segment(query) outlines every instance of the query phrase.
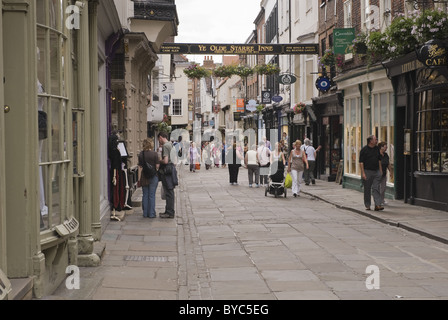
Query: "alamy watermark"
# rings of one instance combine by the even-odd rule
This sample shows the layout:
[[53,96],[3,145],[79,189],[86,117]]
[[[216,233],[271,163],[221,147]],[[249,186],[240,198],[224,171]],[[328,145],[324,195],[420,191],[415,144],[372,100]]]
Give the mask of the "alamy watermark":
[[80,288],[80,271],[79,267],[72,265],[71,265],[66,268],[66,274],[70,274],[67,278],[65,283],[68,290],[79,290]]
[[365,12],[365,24],[367,29],[370,30],[379,30],[380,26],[380,10],[378,6],[372,5],[370,5],[366,7]]
[[83,2],[79,1],[78,1],[74,4],[76,5],[71,5],[67,6],[65,12],[68,16],[65,21],[66,28],[70,30],[76,29],[77,30],[81,29],[80,28],[80,13],[81,9],[85,6]]
[[377,289],[376,290],[380,289],[380,271],[378,266],[374,265],[369,265],[366,269],[366,274],[370,274],[365,281],[366,287],[369,290]]

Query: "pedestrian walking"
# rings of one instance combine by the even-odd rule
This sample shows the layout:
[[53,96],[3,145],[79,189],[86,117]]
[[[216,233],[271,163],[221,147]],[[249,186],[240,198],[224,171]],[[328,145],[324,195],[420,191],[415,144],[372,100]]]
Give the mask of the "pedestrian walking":
[[193,142],[194,141],[190,142],[189,154],[190,164],[190,172],[196,172],[196,164],[199,163],[199,153],[195,143]]
[[297,140],[295,143],[295,149],[292,150],[289,156],[288,165],[288,172],[291,173],[292,179],[292,190],[294,197],[300,196],[300,192],[303,178],[303,174],[305,169],[309,169],[309,165],[305,151],[301,148],[302,144],[301,140]]
[[380,185],[381,177],[381,161],[379,149],[377,145],[378,141],[375,135],[370,135],[367,139],[367,145],[362,148],[360,152],[359,159],[362,180],[364,185],[364,203],[367,210],[371,210],[371,198],[373,194],[375,206],[374,211],[380,211],[385,209],[381,205]]
[[[144,150],[140,153],[138,163],[139,168],[138,177],[139,175],[138,183],[142,188],[143,195],[142,200],[143,217],[148,218],[156,218],[155,206],[156,202],[156,191],[158,186],[159,180],[157,173],[160,166],[158,153],[154,151],[154,143],[152,139],[148,138],[143,140],[142,148]],[[143,167],[147,165],[145,164],[148,163],[155,169],[155,174],[151,176],[148,176],[142,172],[144,172]]]
[[178,183],[177,178],[177,171],[173,161],[175,157],[175,150],[172,144],[168,139],[168,134],[164,132],[160,132],[158,135],[159,144],[162,146],[162,153],[160,163],[159,178],[162,182],[166,199],[165,212],[159,214],[161,218],[174,218],[175,214],[175,197],[174,190]]
[[393,172],[389,156],[386,151],[387,151],[387,143],[385,142],[380,142],[378,145],[379,150],[380,154],[381,168],[382,173],[380,183],[380,192],[381,206],[383,206],[388,203],[385,200],[385,195],[387,179],[387,170],[389,170],[391,178],[392,180],[393,176]]
[[209,170],[211,167],[212,161],[211,159],[210,146],[209,142],[205,142],[202,152],[202,162],[204,163],[206,170]]
[[230,146],[229,145],[226,158],[226,162],[228,166],[229,174],[229,181],[231,185],[238,185],[238,176],[242,161],[244,160],[241,150],[237,147],[237,143],[235,142]]
[[260,180],[261,186],[267,185],[268,183],[269,169],[270,165],[270,161],[271,151],[266,147],[265,142],[266,141],[260,141],[258,151],[258,155],[260,170]]
[[286,163],[286,160],[284,154],[281,149],[281,145],[279,142],[275,142],[275,147],[273,152],[271,152],[270,163],[270,174],[272,181],[279,182],[283,181],[284,179],[284,171]]
[[254,180],[254,175],[255,177],[255,184],[256,188],[259,188],[260,170],[259,163],[259,159],[257,150],[256,145],[253,145],[250,150],[248,150],[245,156],[245,164],[248,170],[248,173],[249,187],[252,188]]
[[225,141],[223,141],[222,149],[221,151],[222,155],[221,153],[222,168],[225,168],[226,166],[226,160],[227,146]]
[[304,143],[304,145],[302,145],[301,149],[305,152],[309,167],[304,169],[304,177],[305,185],[310,185],[310,181],[314,186],[315,184],[315,180],[314,173],[316,161],[316,156],[317,152],[315,148],[314,148],[311,143],[311,139],[305,138]]
[[218,141],[214,146],[212,153],[213,155],[214,163],[215,167],[219,168],[220,164],[221,152],[221,145]]

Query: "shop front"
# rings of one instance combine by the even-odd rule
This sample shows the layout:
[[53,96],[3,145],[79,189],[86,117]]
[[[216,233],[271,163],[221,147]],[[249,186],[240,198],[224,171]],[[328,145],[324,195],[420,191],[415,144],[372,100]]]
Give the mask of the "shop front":
[[315,135],[313,131],[313,136],[316,136],[317,140],[312,142],[315,148],[321,145],[321,149],[319,152],[316,160],[317,172],[317,177],[331,181],[335,181],[342,156],[343,120],[343,108],[341,104],[341,92],[335,92],[313,99],[314,107],[316,111],[316,118],[317,126]]
[[427,66],[418,59],[416,53],[411,53],[398,59],[385,62],[384,66],[393,83],[396,99],[396,143],[395,147],[396,161],[396,182],[397,198],[402,199],[407,203],[429,207],[441,210],[448,211],[448,199],[446,190],[448,189],[448,67],[444,66]]
[[[338,88],[343,92],[344,110],[344,118],[343,116],[344,129],[342,133],[343,137],[343,187],[362,191],[361,175],[359,163],[359,154],[363,146],[366,146],[368,135],[375,135],[379,142],[385,142],[388,146],[387,151],[393,169],[396,165],[395,150],[396,150],[395,133],[395,115],[393,86],[384,69],[381,64],[377,64],[368,67],[364,66],[344,73],[335,78],[338,83]],[[387,179],[386,198],[396,198],[395,189],[395,175],[388,172]]]

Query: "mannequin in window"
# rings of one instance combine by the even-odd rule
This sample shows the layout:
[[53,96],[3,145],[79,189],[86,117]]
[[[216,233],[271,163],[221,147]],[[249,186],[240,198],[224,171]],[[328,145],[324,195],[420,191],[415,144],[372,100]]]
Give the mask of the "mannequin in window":
[[[45,193],[43,174],[43,168],[39,165],[39,187],[40,221],[40,227],[41,229],[45,228],[43,217],[48,215],[48,206],[46,206]],[[42,158],[43,144],[47,134],[43,133],[39,135],[39,163],[42,163]],[[38,109],[39,113],[43,112],[45,100],[46,99],[42,97],[38,97]],[[37,86],[38,94],[43,94],[45,91],[43,86],[41,82],[37,78]],[[40,50],[41,49],[37,48],[37,60],[40,61]],[[42,119],[39,117],[39,128],[41,126]],[[38,129],[42,133],[41,128]]]
[[121,221],[121,219],[116,215],[116,211],[122,211],[125,207],[125,176],[122,167],[122,159],[121,154],[118,148],[118,137],[116,134],[112,134],[109,138],[109,158],[111,162],[111,184],[112,195],[111,193],[112,212],[111,219],[114,220]]

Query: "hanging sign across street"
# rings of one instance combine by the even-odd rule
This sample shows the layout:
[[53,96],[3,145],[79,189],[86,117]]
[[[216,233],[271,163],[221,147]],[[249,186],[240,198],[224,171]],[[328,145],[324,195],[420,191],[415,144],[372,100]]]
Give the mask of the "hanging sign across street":
[[315,54],[319,53],[319,44],[196,44],[174,43],[164,43],[160,49],[160,54],[213,54],[246,55],[284,55]]

